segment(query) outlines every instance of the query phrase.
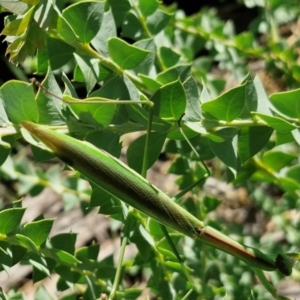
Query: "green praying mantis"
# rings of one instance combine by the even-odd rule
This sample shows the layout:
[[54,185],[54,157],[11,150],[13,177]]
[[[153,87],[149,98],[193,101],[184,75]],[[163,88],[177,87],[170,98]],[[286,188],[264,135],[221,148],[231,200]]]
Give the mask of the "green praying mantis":
[[[291,258],[284,254],[278,254],[275,261],[257,249],[251,248],[241,244],[211,227],[206,225],[170,199],[167,195],[151,184],[139,174],[128,167],[123,163],[106,152],[97,148],[91,144],[54,131],[44,126],[25,121],[22,125],[32,136],[42,142],[67,164],[84,175],[89,180],[97,185],[109,193],[156,220],[161,223],[178,231],[194,239],[200,239],[205,243],[237,257],[255,269],[256,273],[262,281],[265,279],[261,270],[269,271],[273,271],[277,270],[287,276],[291,274],[292,270]],[[271,286],[268,287],[272,290]]]
[[[299,254],[293,253],[279,253],[276,258],[263,253],[257,249],[246,246],[230,238],[224,234],[202,222],[145,179],[145,163],[143,162],[142,176],[105,151],[101,150],[90,143],[79,140],[55,130],[61,128],[56,126],[50,127],[23,120],[21,124],[24,137],[24,131],[31,134],[35,138],[46,146],[48,150],[52,152],[72,168],[78,171],[87,179],[113,196],[161,223],[193,239],[198,239],[210,246],[221,250],[240,259],[252,268],[263,284],[272,295],[278,299],[287,299],[278,295],[274,287],[266,278],[263,271],[277,271],[286,276],[291,274],[294,262],[299,259]],[[149,105],[148,115],[147,138],[150,134],[153,114],[151,107],[154,104],[150,101],[118,101],[105,99],[100,103],[109,104],[116,104],[140,105],[141,103]],[[76,105],[89,103],[96,104],[95,98],[91,101],[71,100],[61,99],[33,80],[45,92],[68,104]],[[188,143],[188,140],[183,130],[181,132]],[[149,142],[146,138],[146,149]],[[180,257],[175,254],[180,262]],[[180,121],[178,124],[181,130]],[[116,291],[116,287],[112,289]]]

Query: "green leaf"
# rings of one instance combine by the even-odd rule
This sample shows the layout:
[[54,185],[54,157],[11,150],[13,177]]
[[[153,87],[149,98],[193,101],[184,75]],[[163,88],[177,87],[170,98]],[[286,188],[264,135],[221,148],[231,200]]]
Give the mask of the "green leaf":
[[[114,116],[115,110],[117,104],[111,103],[104,103],[108,101],[107,100],[95,97],[87,98],[83,100],[77,99],[65,94],[64,99],[68,101],[72,101],[74,102],[69,104],[73,111],[78,117],[81,121],[87,124],[92,124],[97,127],[102,126],[106,127],[110,124]],[[85,103],[86,101],[91,103]],[[95,102],[94,104],[91,102]],[[74,103],[77,102],[78,104]]]
[[97,261],[97,260],[99,253],[100,249],[100,245],[99,245],[95,244],[97,245],[92,245],[84,247],[81,248],[76,251],[76,257],[78,258],[82,257]]
[[198,91],[197,83],[193,77],[189,77],[184,83],[184,89],[186,94],[187,104],[185,112],[185,116],[182,119],[186,121],[197,122],[202,118],[202,114],[200,106],[201,106],[200,99]]
[[0,3],[0,5],[4,7],[6,9],[11,12],[19,15],[23,15],[25,12],[30,6],[27,4],[19,1],[17,2],[9,1],[5,0],[1,0]]
[[45,151],[49,151],[50,153],[50,149],[48,148],[43,144],[39,142],[35,139],[32,136],[25,128],[21,128],[21,130],[20,130],[24,139],[29,143],[34,146],[40,148]]
[[265,152],[262,160],[265,165],[267,165],[267,167],[272,169],[275,171],[279,171],[283,168],[285,167],[295,159],[297,158],[296,156],[288,153],[280,152],[282,151],[270,150],[272,151]]
[[110,10],[106,12],[105,12],[103,16],[103,19],[102,24],[100,29],[96,35],[91,42],[92,46],[97,50],[97,52],[106,57],[109,57],[109,55],[107,47],[107,42],[110,38],[115,37],[117,36],[117,32],[116,25],[114,21],[112,11]]
[[[73,209],[79,204],[80,200],[80,199],[77,195],[72,192],[63,192],[62,196],[62,200],[64,205],[64,211],[69,211]],[[74,187],[70,187],[73,189],[74,189]],[[73,179],[76,181],[78,180]]]
[[206,84],[204,83],[203,82],[202,92],[201,90],[200,99],[201,103],[203,103],[210,102],[212,99],[212,97],[210,93]]
[[30,190],[36,186],[36,182],[26,176],[22,176],[22,174],[19,179],[19,183],[18,192],[21,194],[25,194],[29,192]]
[[[44,48],[40,50],[39,48],[37,51],[37,72],[40,73],[46,73],[48,69],[49,62],[49,58],[48,51],[47,47]],[[47,42],[47,39],[46,40]]]
[[52,94],[46,93],[43,89],[39,89],[36,99],[37,104],[39,113],[39,123],[53,125],[52,126],[65,124],[65,122],[62,113],[62,100],[60,100],[56,97],[62,98],[62,93],[58,84],[51,69],[49,68],[46,76],[42,82],[42,86]]
[[45,40],[46,36],[45,31],[40,28],[39,24],[38,24],[34,21],[30,21],[32,22],[29,28],[28,29],[26,40],[26,42],[32,44],[35,48],[39,49],[43,49],[45,45]]
[[162,84],[167,84],[173,81],[179,80],[177,79],[180,78],[180,81],[183,82],[187,80],[191,75],[191,65],[189,64],[185,64],[183,65],[178,65],[168,69],[164,71],[157,75],[157,81]]
[[238,118],[242,112],[245,102],[246,84],[243,84],[228,91],[223,94],[215,99],[208,102],[202,104],[202,110],[206,113],[215,118],[219,120],[224,120],[230,122]]
[[[143,159],[145,147],[145,143],[147,135],[143,135],[131,143],[128,148],[127,153],[127,157],[128,165],[133,169],[139,173],[141,173],[143,164]],[[151,132],[149,145],[148,152],[148,156],[147,169],[149,169],[156,161],[161,152],[163,146],[167,135],[166,133],[155,132]]]
[[150,77],[143,74],[138,74],[138,75],[147,89],[152,93],[153,93],[159,88],[163,85],[161,84],[154,79]]
[[62,13],[59,13],[57,21],[57,36],[59,36],[66,42],[70,44],[74,43],[75,42],[77,38],[76,34],[73,29],[67,21],[61,14]]
[[[33,282],[37,282],[44,279],[44,278],[48,277],[48,272],[46,273],[35,267],[33,267],[33,277],[32,275]],[[50,274],[51,273],[52,273],[53,268],[54,269],[56,262],[54,259],[46,257],[44,257],[44,258],[46,262],[47,268]]]
[[[72,292],[70,293],[66,293],[59,297],[60,300],[77,300],[77,294],[76,292]],[[58,288],[58,284],[57,286],[58,290],[62,290]]]
[[99,213],[106,215],[110,215],[111,217],[116,219],[122,221],[124,220],[123,209],[124,208],[119,200],[115,198],[110,194],[98,186],[94,185],[96,184],[91,183],[92,189],[92,193],[90,203],[90,207],[96,207],[100,206]]
[[31,149],[34,157],[35,162],[43,162],[52,159],[56,157],[54,153],[50,152],[40,148],[33,145],[31,145]]
[[46,240],[47,239],[52,227],[54,219],[45,219],[41,220],[29,223],[24,226],[25,233],[27,237],[28,237],[34,242],[37,247],[41,246]]
[[9,268],[13,265],[12,262],[13,256],[12,252],[10,248],[10,244],[6,242],[2,241],[0,241],[0,264],[5,270],[9,271]]
[[41,272],[45,274],[46,276],[50,276],[50,272],[48,268],[47,262],[44,257],[43,258],[40,254],[34,253],[30,253],[29,256],[29,261],[32,266],[37,269]]
[[142,290],[137,288],[128,288],[130,289],[126,289],[125,292],[124,299],[129,300],[134,300],[140,297],[138,296],[141,296],[142,292]]
[[130,240],[134,233],[134,232],[139,225],[137,221],[137,219],[134,215],[133,211],[129,211],[126,217],[125,224],[124,223],[123,231],[124,237],[128,238]]
[[293,139],[295,140],[298,145],[300,145],[300,130],[298,129],[296,129],[291,132],[292,134]]
[[280,180],[280,184],[283,188],[285,191],[289,192],[298,191],[299,189],[299,181],[289,177],[281,177]]
[[[56,285],[57,290],[62,291],[68,290],[70,287],[70,283],[69,283],[63,279],[62,275],[61,277],[59,277],[57,282]],[[70,280],[73,278],[69,278]]]
[[13,245],[12,243],[11,247],[12,257],[12,265],[14,265],[21,261],[21,260],[25,255],[27,253],[27,249],[23,247],[18,245]]
[[62,250],[71,254],[73,254],[75,251],[75,246],[76,238],[77,234],[73,233],[61,233],[63,234],[59,234],[51,238],[51,243],[54,248]]
[[278,117],[270,116],[254,112],[253,114],[256,116],[257,116],[264,121],[271,127],[275,130],[282,133],[287,133],[292,131],[297,128],[299,127],[288,122],[282,118]]
[[35,5],[39,4],[40,0],[21,0],[21,1],[30,5]]
[[256,76],[253,82],[254,84],[257,96],[257,112],[267,115],[273,115],[270,108],[271,108],[271,105],[269,99],[261,81],[258,76]]
[[4,173],[6,177],[12,180],[17,180],[17,174],[14,168],[14,164],[11,156],[8,156],[4,163],[0,166],[0,171]]
[[158,34],[161,30],[163,30],[168,23],[170,19],[172,16],[173,15],[159,8],[153,14],[149,16],[146,20],[147,25],[152,34],[154,35]]
[[208,213],[212,211],[216,210],[216,209],[222,202],[222,201],[218,199],[208,195],[205,195],[203,201],[207,214]]
[[105,4],[104,1],[87,1],[73,4],[66,8],[63,12],[63,16],[67,21],[70,25],[78,37],[79,41],[83,43],[89,43],[97,34],[100,29],[102,22]]
[[234,139],[228,139],[223,142],[219,143],[209,140],[209,145],[214,154],[231,170],[234,176],[235,177],[236,177],[237,171],[240,165],[240,163],[237,151],[237,138],[232,138]]
[[147,57],[150,52],[151,51],[144,50],[129,44],[122,40],[118,38],[111,38],[108,42],[108,47],[109,53],[113,61],[123,69],[127,70],[128,69],[132,69],[136,67]]
[[[64,42],[60,39],[54,38],[47,36],[46,42],[47,46],[47,52],[43,54],[50,59],[49,60],[49,61],[51,69],[54,70],[58,69],[62,67],[70,61],[73,57],[73,53],[76,49]],[[59,49],[59,51],[56,50]]]
[[[21,35],[27,28],[28,22],[25,26],[24,22],[22,22],[22,19],[17,19],[8,23],[5,27],[1,33],[2,35],[17,36]],[[21,26],[22,25],[24,26]]]
[[[28,55],[34,55],[36,49],[35,44],[38,44],[40,29],[39,32],[33,32],[38,30],[38,26],[34,26],[37,24],[32,20],[32,15],[34,11],[34,7],[30,8],[22,17],[17,29],[10,32],[18,37],[12,39],[11,36],[7,36],[6,40],[11,41],[7,48],[6,54],[10,54],[9,60],[13,63],[17,64],[24,61]],[[12,27],[16,27],[15,23]],[[36,35],[33,34],[36,33]]]
[[186,157],[181,156],[177,156],[173,162],[172,163],[168,170],[168,173],[180,175],[185,173],[188,171],[189,167],[189,163]]
[[120,135],[116,133],[107,131],[103,131],[99,132],[95,132],[89,132],[85,135],[84,140],[91,143],[97,147],[106,151],[117,158],[120,157],[121,149],[120,139]]
[[60,263],[65,264],[72,265],[80,262],[76,257],[65,251],[60,249],[51,249],[50,251],[52,252],[54,256],[58,259]]
[[193,64],[193,75],[197,78],[201,79],[205,79],[210,71],[213,63],[213,59],[211,57],[205,56],[201,56],[194,59]]
[[182,267],[180,263],[172,261],[165,261],[165,264],[170,271],[173,272],[183,273]]
[[145,263],[149,262],[150,260],[154,258],[154,250],[153,248],[155,244],[153,239],[152,237],[145,229],[142,225],[138,225],[135,229],[133,234],[131,237],[131,241],[136,244],[140,254],[141,254],[142,258]]
[[154,102],[154,114],[164,119],[178,121],[183,114],[186,108],[186,95],[183,87],[180,81],[178,80],[171,83],[165,85],[158,89],[153,95],[150,100]]
[[294,165],[288,168],[286,172],[286,176],[289,177],[298,182],[298,186],[300,182],[300,166],[299,164],[295,164],[297,165]]
[[234,37],[234,40],[236,44],[239,48],[244,48],[253,49],[254,47],[254,37],[252,32],[244,32],[239,34]]
[[162,271],[158,271],[157,269],[161,268],[161,265],[156,265],[156,267],[153,263],[151,265],[152,269],[155,267],[155,272],[153,272],[153,274],[150,278],[148,283],[148,287],[157,292],[162,299],[173,299],[173,285],[168,281],[164,278]]
[[288,143],[294,142],[295,140],[292,133],[284,133],[276,132],[276,144],[277,146]]
[[49,28],[49,24],[55,20],[57,10],[55,13],[54,10],[53,3],[47,1],[35,0],[20,0],[22,1],[32,5],[38,5],[35,9],[34,14],[34,18],[42,30],[45,31]]
[[21,81],[12,80],[7,82],[1,86],[0,91],[0,98],[3,101],[8,118],[14,123],[18,124],[26,120],[34,122],[38,122],[39,115],[36,103],[34,99],[34,95],[32,85]]
[[63,279],[67,282],[70,283],[74,283],[76,282],[74,277],[74,273],[69,266],[59,265],[55,268],[55,272]]
[[278,93],[277,93],[270,95],[270,101],[279,112],[289,117],[299,119],[300,117],[300,89],[299,89],[291,91]]
[[246,83],[245,98],[245,104],[242,112],[240,116],[242,118],[251,118],[251,112],[257,110],[257,102],[258,102],[256,89],[254,83],[250,74],[248,74],[244,80],[243,83]]
[[9,120],[5,110],[4,103],[1,96],[1,87],[0,89],[0,125],[1,127],[5,124],[9,123]]
[[163,46],[159,48],[160,53],[160,57],[162,61],[162,62],[166,68],[168,68],[172,67],[178,62],[180,58],[180,54],[176,52],[172,49],[168,47]]
[[70,95],[71,96],[75,98],[79,98],[78,97],[77,93],[74,87],[69,79],[65,73],[63,71],[61,78],[64,83],[65,87],[64,94]]
[[31,239],[26,236],[20,234],[16,234],[16,238],[20,241],[20,243],[23,247],[27,248],[27,251],[34,253],[39,253],[39,251],[35,244]]
[[140,19],[139,19],[133,11],[129,11],[125,18],[123,23],[122,26],[122,37],[126,38],[126,37],[131,39],[134,40],[138,40],[142,38],[143,38],[144,32],[143,26]]
[[96,274],[97,278],[106,279],[112,279],[114,278],[116,273],[116,269],[113,267],[113,263],[109,264],[105,262],[101,262],[99,267],[97,269]]
[[1,136],[0,138],[0,165],[2,165],[6,160],[10,152],[11,147],[10,144],[7,143],[1,140]]
[[20,200],[13,201],[9,207],[9,208],[13,207],[14,208],[22,208],[22,199],[23,201],[22,197]]
[[[53,294],[48,291],[47,290],[43,285],[40,285],[37,289],[35,295],[34,294],[35,298],[35,299],[52,300],[53,300]],[[67,299],[70,300],[72,299]]]
[[128,100],[130,99],[130,95],[127,87],[122,77],[119,76],[115,76],[106,81],[102,87],[89,95],[91,97],[97,97],[120,100]]
[[155,60],[155,56],[156,46],[153,38],[149,39],[145,39],[137,41],[134,45],[140,49],[142,49],[150,52],[147,56],[142,62],[142,63],[137,66],[133,71],[137,74],[141,74],[146,75],[150,74],[153,69],[153,67]]
[[34,45],[27,41],[24,41],[25,37],[25,33],[23,35],[15,39],[14,40],[7,48],[6,54],[10,54],[9,58],[9,62],[13,63],[14,64],[18,64],[24,61],[28,55],[29,55],[33,56],[36,49],[35,49]]
[[141,11],[144,16],[148,16],[154,13],[158,7],[159,6],[159,2],[156,0],[140,0],[139,3],[139,7]]
[[212,140],[219,143],[220,142],[222,142],[228,139],[232,139],[237,133],[239,131],[235,128],[229,127],[225,127],[218,130],[212,134],[208,134],[207,136]]
[[110,4],[115,21],[116,25],[116,27],[121,27],[122,23],[123,25],[124,18],[128,13],[131,8],[131,5],[129,0],[121,0],[123,1],[115,0],[109,0],[109,4]]
[[122,75],[125,84],[128,90],[129,94],[129,99],[134,100],[139,100],[140,98],[140,93],[136,86],[135,85],[129,77],[125,74]]
[[267,143],[268,142],[273,131],[273,129],[269,127],[253,126],[252,127],[242,128],[239,132],[238,139],[238,143],[239,155],[242,161],[243,162],[253,156],[261,150]]
[[81,70],[78,65],[76,65],[74,70],[73,79],[76,82],[80,82],[84,83],[85,81],[83,74]]
[[27,208],[12,208],[10,209],[6,209],[1,211],[0,214],[0,221],[1,219],[0,226],[0,233],[3,234],[7,234],[15,230],[19,227],[24,213],[26,209]]
[[176,255],[171,251],[162,247],[157,247],[158,253],[159,251],[162,255],[163,254],[165,260],[171,260],[177,262],[178,260]]
[[81,70],[84,77],[87,89],[87,94],[89,94],[92,90],[96,84],[98,80],[100,72],[99,61],[97,58],[93,58],[86,56],[80,55],[76,55],[78,54],[74,53],[75,58]]

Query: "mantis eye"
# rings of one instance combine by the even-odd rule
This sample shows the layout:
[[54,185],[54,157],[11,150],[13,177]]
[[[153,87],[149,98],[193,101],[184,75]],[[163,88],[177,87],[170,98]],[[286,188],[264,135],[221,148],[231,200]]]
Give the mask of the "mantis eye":
[[284,275],[287,276],[291,275],[292,271],[292,267],[293,267],[295,261],[294,259],[290,257],[285,254],[281,253],[279,253],[276,258],[275,264],[280,272]]

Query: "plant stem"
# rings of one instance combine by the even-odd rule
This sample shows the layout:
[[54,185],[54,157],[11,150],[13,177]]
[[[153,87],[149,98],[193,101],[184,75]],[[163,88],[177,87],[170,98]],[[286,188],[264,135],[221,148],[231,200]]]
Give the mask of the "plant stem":
[[147,128],[147,134],[145,144],[142,169],[141,175],[145,178],[146,178],[148,167],[149,154],[149,150],[151,135],[152,124],[153,116],[153,106],[154,106],[153,102],[149,101],[152,104],[149,104],[149,118]]
[[193,291],[192,289],[190,290],[189,291],[182,299],[182,300],[186,300],[190,298],[188,298],[189,296]]
[[194,283],[182,260],[168,232],[165,226],[161,224],[160,225],[161,229],[163,232],[165,237],[177,259],[181,266],[186,277],[191,285],[192,286],[194,287]]
[[114,280],[113,286],[109,297],[109,300],[113,300],[115,297],[119,283],[121,275],[122,268],[122,264],[126,247],[126,246],[128,242],[128,238],[123,236],[122,241],[120,252],[116,274]]

